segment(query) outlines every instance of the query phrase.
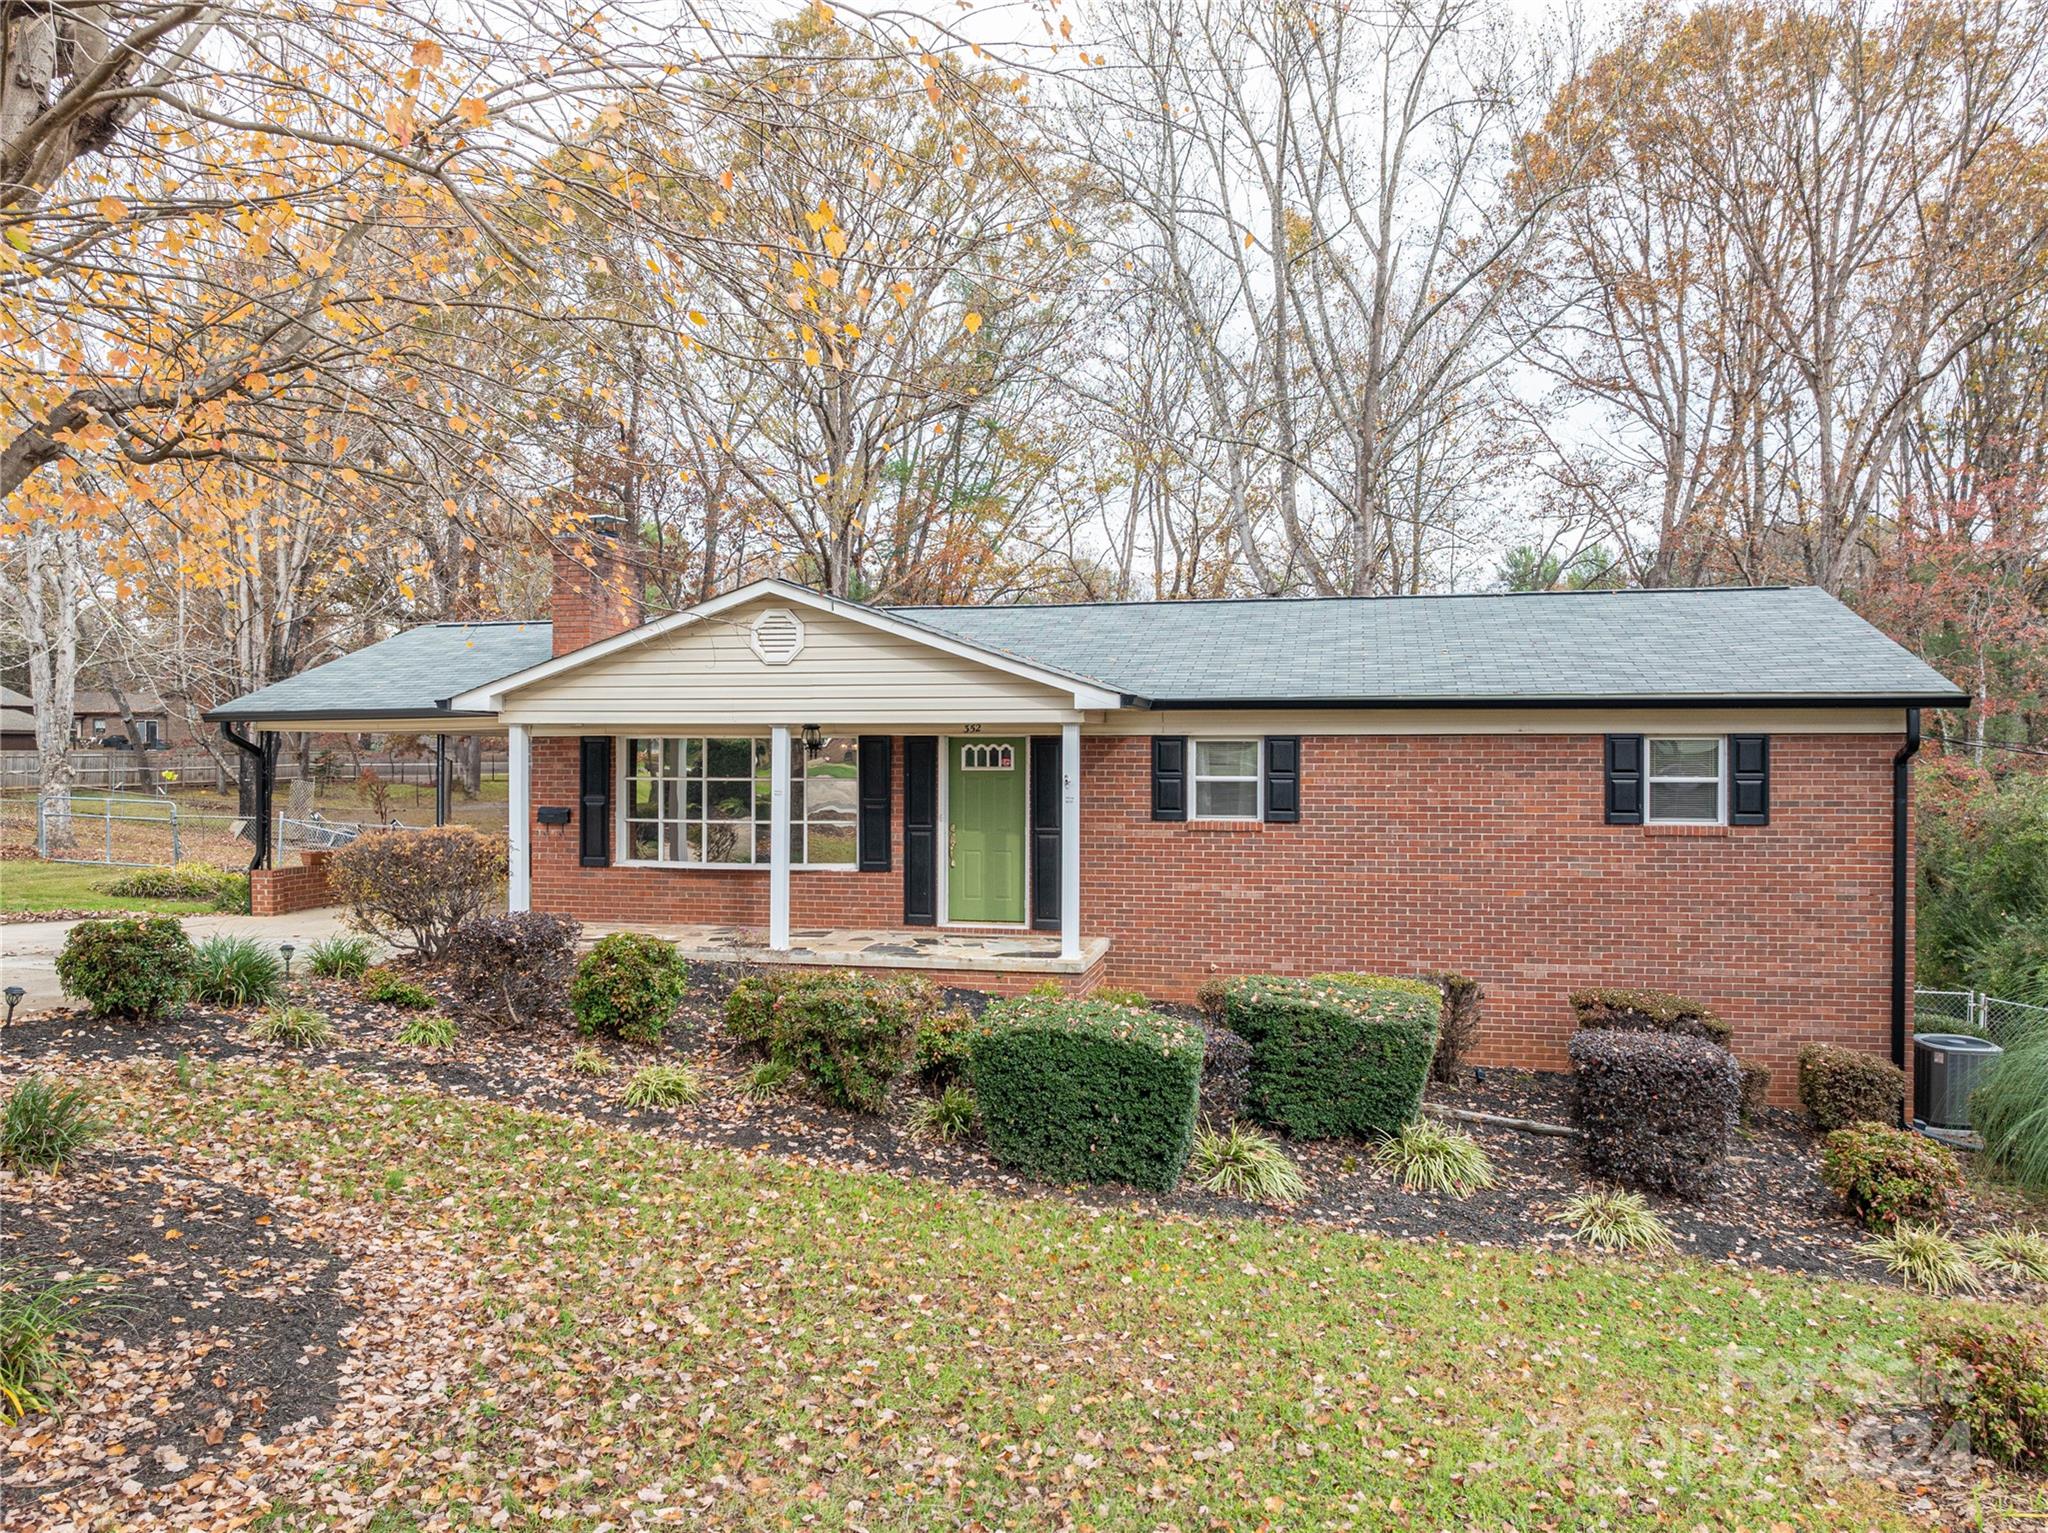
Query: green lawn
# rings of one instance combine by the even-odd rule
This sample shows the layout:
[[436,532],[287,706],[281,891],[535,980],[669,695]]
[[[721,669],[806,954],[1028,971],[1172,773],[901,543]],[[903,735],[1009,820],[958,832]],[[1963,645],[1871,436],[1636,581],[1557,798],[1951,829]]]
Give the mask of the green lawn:
[[178,915],[207,912],[213,908],[209,901],[151,900],[102,894],[95,886],[130,870],[101,864],[43,863],[25,860],[0,860],[0,912],[29,912],[71,910],[144,910]]
[[[1919,1301],[1890,1290],[1706,1268],[1388,1241],[1280,1223],[1155,1217],[1137,1209],[1091,1211],[1057,1196],[1017,1201],[892,1178],[687,1150],[659,1138],[287,1068],[181,1069],[130,1066],[106,1110],[181,1167],[258,1166],[313,1207],[369,1208],[393,1244],[452,1247],[476,1290],[461,1311],[502,1339],[476,1346],[467,1387],[410,1416],[399,1452],[361,1453],[340,1475],[413,1528],[402,1508],[531,1529],[630,1524],[671,1506],[718,1526],[1009,1527],[1904,1527],[1909,1521],[1845,1456],[1841,1427],[1871,1398],[1899,1398]],[[323,1526],[322,1516],[282,1506],[274,1526]]]

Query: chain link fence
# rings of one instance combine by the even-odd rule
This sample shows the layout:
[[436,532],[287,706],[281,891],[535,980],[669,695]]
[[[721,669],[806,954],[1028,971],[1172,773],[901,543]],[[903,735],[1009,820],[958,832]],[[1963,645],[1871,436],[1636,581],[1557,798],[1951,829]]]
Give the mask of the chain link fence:
[[2048,1007],[1971,991],[1922,988],[1915,990],[1914,1033],[1951,1033],[1984,1038],[2007,1047],[2048,1027]]
[[249,822],[234,815],[191,806],[166,795],[105,792],[74,792],[58,807],[38,796],[33,802],[34,842],[38,857],[45,861],[134,867],[175,866],[188,860],[229,867],[247,863],[252,849]]

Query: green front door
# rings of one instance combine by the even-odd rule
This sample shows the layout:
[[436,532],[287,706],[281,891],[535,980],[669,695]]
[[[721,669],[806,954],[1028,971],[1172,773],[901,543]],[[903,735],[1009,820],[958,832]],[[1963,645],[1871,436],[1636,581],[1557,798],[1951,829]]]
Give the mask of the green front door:
[[1027,744],[1023,739],[993,739],[977,736],[948,741],[948,919],[955,922],[1022,923],[1025,918],[1026,769]]

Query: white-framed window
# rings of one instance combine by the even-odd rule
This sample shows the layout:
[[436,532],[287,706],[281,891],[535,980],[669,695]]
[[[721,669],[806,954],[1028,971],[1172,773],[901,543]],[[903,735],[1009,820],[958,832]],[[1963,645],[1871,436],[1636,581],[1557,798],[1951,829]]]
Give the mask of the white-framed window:
[[1720,737],[1651,737],[1646,738],[1646,819],[1647,823],[1717,825],[1725,819],[1725,741]]
[[1260,739],[1198,739],[1191,741],[1192,817],[1197,820],[1258,820],[1261,810]]
[[155,718],[137,720],[137,731],[141,743],[153,747],[160,743],[158,722]]
[[[621,862],[677,866],[765,866],[770,862],[771,768],[770,740],[751,736],[641,736],[620,741]],[[807,753],[800,740],[792,739],[790,776],[791,862],[795,867],[856,867],[858,856],[858,737],[825,737],[818,754]]]

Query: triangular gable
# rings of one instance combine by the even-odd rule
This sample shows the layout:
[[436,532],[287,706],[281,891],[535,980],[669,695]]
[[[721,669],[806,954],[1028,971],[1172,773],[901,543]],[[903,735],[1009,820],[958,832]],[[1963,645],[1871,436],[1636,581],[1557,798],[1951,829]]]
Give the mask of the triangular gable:
[[698,717],[724,722],[792,722],[792,706],[817,723],[993,718],[1022,722],[1124,706],[1123,695],[1094,681],[1016,658],[858,603],[836,600],[786,581],[769,578],[518,672],[451,699],[451,707],[498,712],[506,722],[559,723]]

